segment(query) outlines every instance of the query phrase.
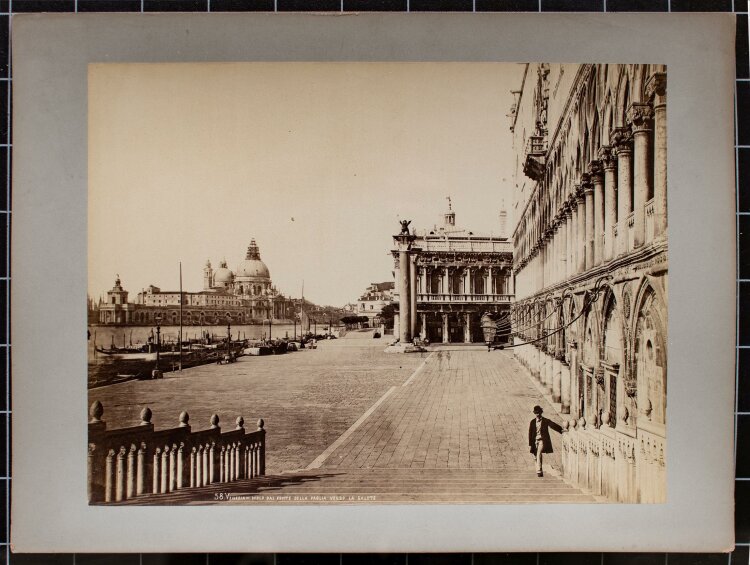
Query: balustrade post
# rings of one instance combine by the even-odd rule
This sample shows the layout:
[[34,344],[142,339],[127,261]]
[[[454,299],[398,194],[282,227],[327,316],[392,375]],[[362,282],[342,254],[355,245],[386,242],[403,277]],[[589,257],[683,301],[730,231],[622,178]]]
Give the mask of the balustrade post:
[[219,483],[226,483],[226,474],[225,470],[226,464],[226,446],[222,445],[220,452],[219,461]]
[[195,486],[199,487],[203,486],[202,472],[203,464],[203,445],[199,445],[197,449],[196,456],[196,481]]
[[137,470],[136,491],[136,495],[141,495],[145,493],[146,467],[146,463],[145,459],[146,455],[146,444],[142,442],[137,454]]
[[123,500],[125,491],[125,477],[126,471],[125,464],[127,451],[124,446],[121,446],[117,454],[116,463],[116,471],[115,494],[115,501],[119,501]]
[[265,475],[265,440],[266,432],[264,428],[264,421],[261,417],[258,422],[258,429],[260,437],[259,457],[258,468],[258,475],[263,476]]
[[176,488],[177,480],[177,445],[173,444],[170,450],[169,457],[169,492],[173,492]]
[[216,483],[215,470],[215,443],[212,442],[210,447],[209,454],[210,463],[209,464],[209,483]]
[[132,444],[127,459],[127,473],[126,496],[129,499],[135,497],[136,485],[136,452],[137,450],[135,444]]
[[170,450],[168,445],[165,445],[161,455],[161,475],[160,492],[163,493],[168,492],[169,463],[169,454]]
[[95,484],[96,466],[95,459],[96,449],[96,445],[92,443],[88,443],[87,470],[87,488],[88,502],[91,503],[96,501],[97,496]]
[[115,451],[111,448],[106,456],[105,465],[105,502],[112,502],[114,498],[114,479]]
[[184,470],[184,452],[183,454],[184,447],[184,443],[180,443],[180,444],[177,456],[177,477],[176,488],[181,490],[184,486],[183,474]]
[[209,445],[205,444],[203,447],[202,456],[202,481],[200,486],[205,486],[208,484],[209,456]]
[[241,456],[240,443],[236,442],[234,450],[235,450],[235,465],[234,474],[235,480],[240,480],[240,454]]
[[196,447],[192,447],[190,454],[190,487],[192,488],[197,486],[196,467],[197,462],[196,461],[197,451]]
[[161,453],[161,449],[157,446],[154,451],[152,472],[153,476],[153,486],[152,493],[157,494],[160,492],[159,487],[160,471]]

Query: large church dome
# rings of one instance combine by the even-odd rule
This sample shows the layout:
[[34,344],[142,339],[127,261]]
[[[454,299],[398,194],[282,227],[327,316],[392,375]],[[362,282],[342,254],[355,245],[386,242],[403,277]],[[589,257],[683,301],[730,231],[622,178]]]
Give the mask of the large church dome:
[[235,272],[236,278],[261,279],[266,279],[270,281],[270,274],[268,269],[264,262],[260,259],[259,249],[254,239],[252,239],[247,251],[246,257],[244,261],[240,263]]

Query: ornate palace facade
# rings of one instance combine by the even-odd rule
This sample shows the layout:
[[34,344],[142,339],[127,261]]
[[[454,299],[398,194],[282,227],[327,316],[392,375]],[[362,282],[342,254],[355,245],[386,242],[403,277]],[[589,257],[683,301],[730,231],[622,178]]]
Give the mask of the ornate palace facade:
[[518,157],[514,191],[515,196],[514,265],[517,292],[512,314],[517,357],[543,385],[562,413],[570,415],[563,438],[563,465],[566,478],[612,500],[627,502],[664,502],[666,495],[667,283],[667,200],[666,71],[660,65],[569,65],[539,64],[528,65],[511,114],[514,148]]
[[277,320],[289,320],[294,317],[295,307],[292,300],[278,292],[272,283],[268,268],[261,259],[258,246],[253,238],[248,248],[245,258],[234,271],[228,270],[226,261],[222,261],[219,268],[214,270],[209,259],[204,268],[204,288],[198,292],[163,291],[158,287],[151,285],[137,295],[136,303],[127,303],[128,292],[124,290],[118,277],[112,290],[108,291],[106,299],[99,305],[99,322],[103,324],[155,324],[159,315],[162,324],[178,324],[181,304],[183,325],[204,325],[232,323],[237,324],[258,323],[268,319]]
[[[397,247],[392,251],[395,261],[396,288],[399,313],[395,333],[403,344],[410,343],[416,336],[435,342],[483,342],[483,336],[480,323],[482,314],[488,312],[496,316],[509,315],[513,291],[511,271],[512,244],[507,237],[477,234],[455,227],[455,215],[450,207],[444,218],[443,225],[427,231],[409,233],[405,224],[401,234],[394,236]],[[505,218],[505,212],[501,212],[501,223]]]

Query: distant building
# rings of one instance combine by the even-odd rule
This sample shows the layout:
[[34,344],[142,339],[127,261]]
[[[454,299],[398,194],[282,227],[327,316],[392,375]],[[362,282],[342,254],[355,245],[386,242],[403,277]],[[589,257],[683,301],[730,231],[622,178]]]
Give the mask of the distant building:
[[[416,336],[435,342],[483,342],[484,338],[480,324],[483,313],[490,313],[496,317],[509,316],[513,296],[512,255],[513,244],[505,235],[479,234],[456,226],[456,217],[449,200],[449,209],[444,215],[442,225],[429,230],[408,232],[406,225],[401,234],[394,236],[397,247],[391,251],[394,257],[398,308],[398,330],[394,329],[402,343],[409,342]],[[499,228],[504,231],[506,216],[504,210],[500,215]]]
[[377,320],[385,307],[393,303],[393,296],[395,285],[393,281],[378,283],[373,283],[369,285],[358,301],[353,312],[357,315],[368,317],[370,327],[371,326],[379,325]]
[[261,322],[265,320],[291,320],[295,314],[295,305],[293,300],[283,295],[273,286],[268,268],[261,259],[258,246],[253,238],[248,248],[245,258],[234,271],[228,270],[226,260],[222,261],[218,269],[213,270],[210,260],[206,262],[203,273],[204,287],[202,291],[190,292],[175,290],[166,291],[152,284],[137,295],[136,303],[128,303],[128,292],[122,288],[119,274],[112,290],[108,291],[106,301],[99,307],[99,324],[154,324],[158,314],[163,324],[178,324],[182,304],[182,323],[186,325],[208,325],[230,323],[243,324]]

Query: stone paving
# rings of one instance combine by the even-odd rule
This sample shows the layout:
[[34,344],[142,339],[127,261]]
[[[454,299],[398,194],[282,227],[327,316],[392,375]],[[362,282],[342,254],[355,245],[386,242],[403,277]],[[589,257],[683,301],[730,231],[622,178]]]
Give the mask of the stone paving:
[[[337,446],[321,461],[312,466],[328,469],[365,469],[369,468],[414,469],[470,469],[531,470],[533,461],[528,449],[528,424],[533,416],[532,407],[540,403],[548,417],[558,420],[551,405],[544,400],[534,384],[508,352],[488,352],[483,348],[464,348],[432,352],[412,377],[392,390],[366,419],[340,439]],[[547,457],[545,463],[559,467],[560,437],[552,432],[553,446],[557,454]]]

